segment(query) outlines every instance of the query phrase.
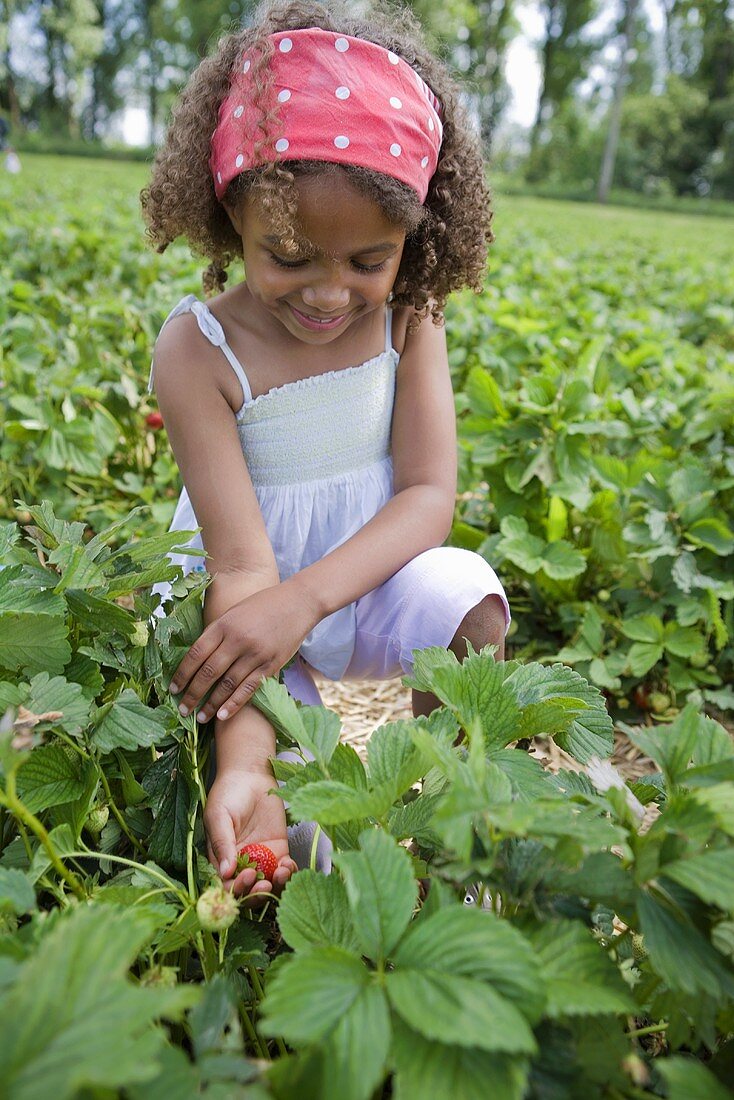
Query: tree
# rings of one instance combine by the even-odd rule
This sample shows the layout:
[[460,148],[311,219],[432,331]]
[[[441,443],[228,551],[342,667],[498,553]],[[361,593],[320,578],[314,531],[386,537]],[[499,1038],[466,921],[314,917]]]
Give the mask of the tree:
[[597,198],[600,203],[606,203],[613,176],[620,129],[622,104],[627,76],[637,0],[625,0],[623,24],[620,45],[620,54],[609,116],[607,135],[599,178]]
[[562,102],[569,97],[575,84],[586,75],[590,59],[599,47],[599,42],[588,33],[588,25],[596,14],[595,0],[543,0],[541,7],[545,17],[545,30],[541,58],[541,85],[536,116],[531,135],[531,147],[526,174],[529,181],[535,179],[534,162],[543,137],[543,131]]

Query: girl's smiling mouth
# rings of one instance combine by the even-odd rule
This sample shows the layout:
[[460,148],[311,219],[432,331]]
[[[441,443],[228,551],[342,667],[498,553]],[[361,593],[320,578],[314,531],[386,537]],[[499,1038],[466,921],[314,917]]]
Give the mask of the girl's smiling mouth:
[[312,331],[328,331],[338,327],[349,316],[350,310],[336,316],[320,318],[302,312],[290,303],[287,303],[299,324]]

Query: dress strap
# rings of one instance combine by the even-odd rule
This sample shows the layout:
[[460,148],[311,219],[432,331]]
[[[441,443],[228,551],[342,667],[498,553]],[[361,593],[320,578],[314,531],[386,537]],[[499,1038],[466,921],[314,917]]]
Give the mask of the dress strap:
[[392,328],[393,312],[389,305],[386,310],[386,326],[385,351],[389,351],[392,350]]
[[[194,313],[199,329],[212,345],[220,347],[238,378],[243,392],[244,402],[252,401],[252,392],[244,370],[228,344],[222,326],[206,304],[201,302],[195,295],[191,294],[186,296],[173,308],[164,321],[161,331],[169,320],[186,312]],[[151,366],[148,387],[149,394],[153,389],[153,360]]]

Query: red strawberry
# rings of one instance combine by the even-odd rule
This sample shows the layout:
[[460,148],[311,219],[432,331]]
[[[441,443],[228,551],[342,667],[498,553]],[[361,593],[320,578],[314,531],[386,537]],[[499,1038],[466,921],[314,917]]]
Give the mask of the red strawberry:
[[266,879],[271,882],[278,865],[278,860],[269,847],[255,843],[246,845],[238,851],[236,873],[248,867],[257,867],[256,880]]
[[161,413],[157,411],[153,411],[145,417],[145,422],[147,426],[153,430],[160,430],[163,426],[163,419]]

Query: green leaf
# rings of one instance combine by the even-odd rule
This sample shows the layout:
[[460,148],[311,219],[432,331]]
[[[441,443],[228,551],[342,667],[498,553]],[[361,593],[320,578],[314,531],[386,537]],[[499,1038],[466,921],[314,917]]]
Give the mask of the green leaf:
[[664,637],[664,629],[662,621],[657,615],[640,615],[626,620],[621,623],[621,630],[624,636],[634,641],[658,645],[662,644]]
[[43,671],[52,675],[60,673],[71,656],[71,648],[67,640],[68,631],[64,618],[35,612],[9,611],[0,608],[0,668],[29,675]]
[[148,841],[148,852],[151,859],[181,867],[186,865],[186,846],[189,815],[195,803],[195,796],[180,764],[180,752],[171,757],[171,766],[168,772],[168,782],[164,789]]
[[357,936],[363,954],[376,962],[390,955],[410,921],[417,898],[417,885],[408,853],[391,837],[378,830],[369,830],[362,833],[359,839],[360,850],[335,853],[333,859],[344,878]]
[[664,644],[666,651],[683,658],[687,658],[699,653],[705,652],[705,639],[698,628],[680,626],[676,623],[667,623],[665,630],[665,639]]
[[288,692],[287,688],[272,677],[268,677],[260,683],[251,701],[271,723],[277,732],[286,735],[289,741],[295,741],[301,744],[307,736],[302,717],[302,712]]
[[109,906],[82,906],[63,914],[30,957],[19,968],[17,979],[0,1001],[0,1077],[8,1095],[17,1100],[46,1100],[50,1089],[57,1098],[72,1098],[81,1090],[98,1087],[115,1089],[156,1076],[157,1057],[165,1045],[164,1031],[151,1025],[160,1017],[176,1020],[199,997],[192,986],[169,989],[144,988],[128,982],[126,972],[151,936],[151,918],[133,911],[121,911]]
[[33,885],[27,876],[20,869],[0,867],[0,912],[9,911],[19,916],[34,911],[37,907],[35,893]]
[[301,821],[313,819],[323,826],[327,827],[364,817],[370,817],[387,811],[389,801],[386,807],[378,794],[364,790],[355,790],[346,784],[332,780],[317,780],[294,788],[290,787],[286,788],[289,804],[289,812],[294,819]]
[[359,958],[338,946],[315,948],[308,952],[287,957],[268,984],[266,994],[261,1006],[263,1033],[274,1036],[280,1035],[295,1046],[324,1040],[365,990],[371,982],[370,973]]
[[406,1024],[427,1038],[443,1043],[509,1053],[534,1053],[536,1046],[532,1032],[525,1018],[510,1000],[498,993],[488,984],[467,977],[414,969],[397,969],[386,973],[385,986],[391,1004]]
[[555,740],[560,747],[584,764],[594,755],[603,758],[609,756],[613,748],[613,727],[600,691],[577,673],[563,665],[542,666],[537,663],[529,663],[516,667],[506,680],[506,685],[512,688],[519,706],[523,709],[535,704],[555,699],[573,699],[585,704],[585,709],[571,724],[568,730],[555,735]]
[[666,877],[673,879],[707,902],[715,905],[727,912],[734,912],[734,847],[724,849],[712,849],[665,865],[662,870]]
[[669,988],[693,995],[704,994],[718,998],[725,994],[731,997],[734,992],[734,980],[730,972],[726,972],[724,959],[710,944],[692,923],[679,911],[673,911],[646,891],[639,891],[637,901],[639,924],[651,964]]
[[367,744],[367,757],[370,782],[373,787],[380,786],[392,792],[391,803],[413,786],[428,770],[428,763],[413,741],[412,732],[415,727],[412,721],[397,721],[384,724],[373,732]]
[[628,655],[628,661],[631,674],[636,677],[641,677],[662,660],[664,651],[662,645],[656,645],[648,643],[636,643],[631,646]]
[[450,905],[412,924],[395,953],[393,961],[398,968],[435,971],[459,975],[490,983],[494,989],[514,1003],[531,1023],[536,1023],[542,1014],[545,1002],[544,984],[533,948],[526,938],[508,922],[489,913],[461,905]]
[[548,922],[529,935],[535,947],[546,984],[548,999],[545,1012],[551,1019],[580,1015],[597,1015],[634,1012],[635,1001],[617,969],[587,929],[576,921]]
[[40,724],[38,728],[49,728],[60,729],[73,736],[78,736],[89,721],[90,704],[85,698],[81,686],[60,676],[50,677],[46,671],[33,676],[24,699],[24,705],[36,715],[41,715],[53,712],[61,712],[61,716]]
[[528,1060],[515,1054],[509,1055],[430,1040],[406,1025],[399,1018],[394,1021],[392,1055],[395,1067],[394,1100],[463,1100],[521,1100],[525,1095],[528,1072]]
[[469,371],[464,386],[464,391],[470,399],[472,410],[484,416],[493,417],[499,416],[504,418],[507,414],[503,403],[500,389],[496,381],[486,369],[479,367],[474,367]]
[[556,580],[567,580],[584,573],[586,569],[586,559],[584,555],[564,538],[547,545],[542,552],[542,570],[549,577]]
[[734,551],[734,534],[725,522],[714,517],[699,520],[688,527],[686,534],[689,540],[708,549],[718,556],[727,557]]
[[723,1085],[716,1076],[699,1061],[691,1057],[679,1055],[655,1060],[655,1067],[667,1085],[668,1089],[668,1100],[734,1100],[734,1093]]
[[391,1037],[390,1015],[384,991],[375,985],[367,985],[339,1020],[325,1044],[325,1061],[328,1068],[328,1084],[329,1094],[342,1100],[370,1100],[385,1075]]
[[359,947],[354,928],[344,884],[336,875],[327,876],[310,870],[302,870],[291,878],[284,891],[278,907],[278,922],[282,935],[290,947],[297,951],[304,951],[316,947],[337,946],[357,954]]
[[461,664],[452,652],[435,647],[414,652],[414,665],[413,676],[405,680],[411,687],[434,693],[452,712],[466,731],[473,731],[479,723],[489,745],[501,747],[516,739],[520,716],[515,694],[505,683],[507,671],[503,663],[495,661],[488,652],[470,652]]
[[101,709],[102,718],[97,723],[92,736],[94,744],[104,753],[118,748],[133,749],[140,747],[150,747],[165,736],[167,731],[164,719],[158,716],[154,710],[146,706],[132,689],[126,687],[110,706]]
[[309,706],[300,708],[300,716],[304,731],[301,737],[301,746],[309,750],[319,764],[323,767],[327,767],[339,742],[341,731],[341,720],[338,714],[321,706]]
[[648,730],[635,728],[626,730],[629,738],[643,753],[651,758],[665,774],[667,785],[675,785],[684,779],[688,764],[694,752],[702,719],[694,705],[690,703],[676,718],[674,722],[667,726],[661,724]]
[[69,758],[61,745],[52,745],[36,747],[18,770],[18,790],[22,801],[32,813],[37,813],[50,807],[77,799],[82,793],[85,786],[79,759]]

